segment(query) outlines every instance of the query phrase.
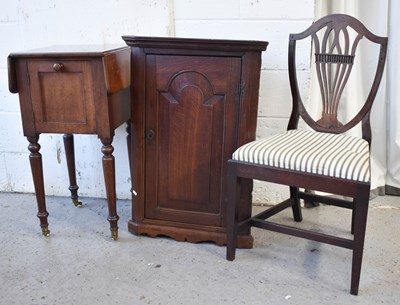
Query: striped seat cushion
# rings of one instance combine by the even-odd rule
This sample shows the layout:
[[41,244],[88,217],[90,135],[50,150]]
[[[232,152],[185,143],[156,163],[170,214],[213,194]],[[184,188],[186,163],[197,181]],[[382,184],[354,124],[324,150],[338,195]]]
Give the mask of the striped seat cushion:
[[297,129],[295,130],[290,130],[284,133],[267,138],[260,139],[246,144],[237,149],[233,155],[233,159],[239,161],[258,164],[327,176],[357,181],[366,182],[370,182],[369,147],[368,142],[363,139],[341,134],[332,134],[306,130]]

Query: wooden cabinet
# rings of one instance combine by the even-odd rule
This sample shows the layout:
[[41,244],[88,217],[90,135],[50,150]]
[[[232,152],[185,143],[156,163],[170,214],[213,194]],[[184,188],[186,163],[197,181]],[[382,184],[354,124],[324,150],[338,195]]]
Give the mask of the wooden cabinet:
[[[128,226],[130,231],[135,234],[147,234],[151,236],[166,235],[178,240],[186,240],[191,242],[212,241],[221,245],[226,243],[225,220],[226,162],[237,147],[255,139],[259,82],[261,61],[261,52],[266,49],[267,42],[141,37],[124,36],[123,38],[131,48],[132,110],[132,148],[133,214]],[[252,247],[252,241],[249,230],[244,229],[239,238],[239,247]],[[243,181],[242,204],[251,200],[251,181]],[[240,213],[245,217],[250,211],[242,209]]]
[[46,208],[42,164],[42,157],[40,153],[39,137],[40,133],[65,133],[64,139],[70,182],[71,197],[75,205],[79,206],[75,170],[75,163],[73,134],[97,134],[102,143],[104,177],[108,202],[110,227],[114,240],[118,235],[115,187],[115,170],[112,141],[114,136],[114,130],[124,122],[129,122],[130,118],[130,47],[86,46],[60,46],[9,54],[8,58],[9,88],[12,93],[19,93],[21,111],[24,135],[28,138],[29,144],[31,166],[38,206],[38,212],[43,234],[48,235],[48,213]]

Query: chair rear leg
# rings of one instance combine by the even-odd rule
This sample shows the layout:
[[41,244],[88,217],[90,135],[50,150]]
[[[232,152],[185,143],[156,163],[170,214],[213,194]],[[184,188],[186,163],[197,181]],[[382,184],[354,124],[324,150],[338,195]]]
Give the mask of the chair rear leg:
[[[320,205],[320,203],[309,199],[304,199],[304,207],[307,208],[312,208],[316,207]],[[304,192],[307,193],[311,194],[315,194],[315,192],[313,190],[305,189]]]
[[298,195],[299,189],[296,187],[290,187],[290,195],[292,202],[292,208],[294,220],[298,222],[302,221],[302,214],[299,197]]
[[226,218],[227,246],[226,259],[230,261],[234,261],[235,257],[237,238],[237,231],[238,233],[237,224],[237,215],[238,217],[237,207],[238,205],[237,198],[241,197],[236,194],[241,191],[238,187],[238,179],[236,173],[236,164],[234,163],[228,162],[228,175],[227,184],[226,207]]
[[353,296],[358,294],[362,262],[363,253],[365,236],[369,201],[369,187],[364,186],[360,186],[355,200],[354,213],[353,212],[354,218],[354,243],[352,263],[351,287],[350,292]]

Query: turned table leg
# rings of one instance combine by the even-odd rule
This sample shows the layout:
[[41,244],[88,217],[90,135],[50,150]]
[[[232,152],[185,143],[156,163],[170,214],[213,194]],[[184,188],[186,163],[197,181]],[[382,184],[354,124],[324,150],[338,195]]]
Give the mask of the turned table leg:
[[102,159],[104,176],[107,196],[109,214],[108,219],[110,223],[111,236],[115,241],[118,237],[118,225],[117,225],[119,218],[117,214],[116,206],[115,175],[115,160],[112,154],[114,150],[113,146],[111,144],[113,139],[100,139],[103,145],[101,150],[103,154],[103,158]]
[[79,188],[76,181],[75,159],[74,146],[74,138],[72,134],[65,134],[63,137],[64,145],[66,156],[67,165],[70,184],[69,189],[71,193],[71,199],[75,206],[80,207],[82,206],[82,201],[81,203],[78,199],[78,193],[77,193]]
[[49,236],[50,232],[48,228],[48,223],[47,219],[49,214],[46,209],[43,174],[42,157],[39,151],[41,147],[38,142],[40,136],[38,135],[34,137],[28,137],[29,144],[28,148],[31,153],[29,157],[33,179],[38,208],[38,212],[37,215],[40,220],[40,224],[42,232],[44,236]]

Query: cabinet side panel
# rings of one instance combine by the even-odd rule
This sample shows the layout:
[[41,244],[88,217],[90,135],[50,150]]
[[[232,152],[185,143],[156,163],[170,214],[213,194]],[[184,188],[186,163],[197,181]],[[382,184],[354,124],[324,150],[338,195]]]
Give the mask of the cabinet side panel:
[[145,70],[146,64],[146,56],[142,48],[133,47],[131,50],[131,119],[131,166],[132,188],[132,218],[131,225],[135,222],[140,222],[144,219],[145,191],[145,135],[145,112],[146,98],[145,94],[146,82],[146,74]]

